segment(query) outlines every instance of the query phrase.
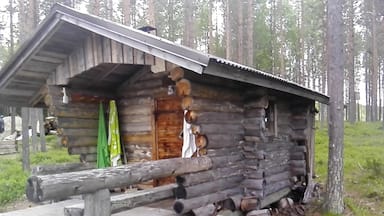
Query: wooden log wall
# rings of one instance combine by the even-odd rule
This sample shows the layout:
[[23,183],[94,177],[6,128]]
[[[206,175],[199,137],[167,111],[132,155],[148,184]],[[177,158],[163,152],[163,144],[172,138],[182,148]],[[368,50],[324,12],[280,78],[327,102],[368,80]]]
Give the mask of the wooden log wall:
[[273,102],[273,108],[275,112],[273,117],[277,125],[272,129],[277,131],[270,132],[271,128],[266,127],[265,119],[267,114],[266,111],[271,104],[267,95],[261,96],[249,96],[245,100],[243,125],[245,132],[242,144],[243,153],[245,157],[244,168],[244,178],[242,185],[244,188],[244,197],[242,201],[242,210],[247,211],[255,210],[261,208],[260,203],[279,191],[290,188],[291,184],[290,179],[292,176],[290,169],[291,150],[294,144],[289,138],[290,132],[284,131],[284,127],[279,126],[286,125],[290,129],[290,119],[286,120],[279,118],[281,113],[286,116],[289,112],[284,110],[284,102],[280,102],[278,99]]
[[168,80],[166,72],[154,73],[149,71],[141,75],[134,83],[124,86],[118,90],[119,101],[118,102],[119,117],[122,142],[126,150],[128,162],[148,161],[154,159],[154,155],[152,155],[152,151],[155,144],[155,125],[154,127],[155,98],[168,96],[168,84],[172,84]]
[[[98,110],[100,100],[105,102],[113,98],[113,94],[105,92],[89,92],[71,89],[66,89],[66,92],[69,97],[69,104],[64,104],[62,100],[63,94],[61,87],[49,85],[47,88],[48,93],[45,98],[45,102],[49,109],[49,113],[57,117],[58,127],[58,134],[61,138],[60,141],[62,145],[67,147],[69,154],[80,155],[83,162],[96,162],[97,133],[98,123]],[[104,106],[104,110],[106,110],[106,106]]]
[[243,178],[241,161],[243,160],[240,145],[244,132],[241,122],[243,115],[242,95],[238,89],[225,87],[227,80],[215,80],[221,82],[209,83],[202,80],[208,80],[201,77],[197,79],[192,76],[190,72],[180,68],[176,68],[170,71],[169,77],[176,83],[176,94],[182,98],[182,109],[187,111],[184,116],[186,122],[191,124],[192,132],[195,136],[196,140],[196,145],[198,149],[196,155],[209,155],[213,160],[220,159],[216,167],[208,171],[201,172],[179,176],[177,180],[178,186],[175,191],[175,195],[178,200],[175,203],[174,208],[177,213],[182,212],[204,206],[209,203],[201,203],[201,199],[207,202],[207,198],[212,203],[228,197],[217,196],[220,191],[225,191],[230,190],[239,193],[239,185]]

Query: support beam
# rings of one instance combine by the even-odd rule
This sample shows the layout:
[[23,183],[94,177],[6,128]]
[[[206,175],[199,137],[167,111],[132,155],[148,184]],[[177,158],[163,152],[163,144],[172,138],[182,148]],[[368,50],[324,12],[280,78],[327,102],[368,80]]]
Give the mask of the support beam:
[[29,171],[30,169],[30,162],[29,153],[30,155],[29,146],[29,128],[28,130],[29,122],[29,108],[25,107],[23,107],[21,111],[22,113],[22,162],[23,170],[25,171]]

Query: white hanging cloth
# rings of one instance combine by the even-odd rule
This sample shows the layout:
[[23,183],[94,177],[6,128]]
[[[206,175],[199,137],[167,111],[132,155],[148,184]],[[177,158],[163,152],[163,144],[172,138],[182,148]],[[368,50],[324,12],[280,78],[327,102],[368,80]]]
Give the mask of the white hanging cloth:
[[[182,157],[185,158],[191,158],[194,153],[196,152],[197,148],[195,142],[195,136],[196,135],[192,134],[191,124],[190,124],[186,122],[185,118],[183,118],[183,138]],[[184,116],[187,111],[188,110],[184,110]]]

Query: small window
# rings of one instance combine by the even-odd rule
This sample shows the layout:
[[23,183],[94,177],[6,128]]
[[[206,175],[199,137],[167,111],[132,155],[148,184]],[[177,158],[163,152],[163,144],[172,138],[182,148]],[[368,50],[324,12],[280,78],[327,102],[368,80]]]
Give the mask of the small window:
[[269,105],[268,106],[265,110],[265,120],[264,118],[266,129],[266,134],[269,136],[277,136],[277,112],[276,105],[273,101],[269,101]]

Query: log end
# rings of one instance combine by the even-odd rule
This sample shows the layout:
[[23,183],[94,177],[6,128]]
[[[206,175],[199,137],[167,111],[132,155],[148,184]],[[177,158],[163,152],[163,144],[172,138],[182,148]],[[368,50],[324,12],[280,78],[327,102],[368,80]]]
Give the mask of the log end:
[[182,100],[182,109],[184,110],[188,110],[191,106],[193,102],[193,98],[188,96],[189,97],[184,97]]
[[37,203],[43,201],[42,198],[42,190],[40,189],[39,178],[36,176],[32,176],[28,178],[26,186],[26,195],[29,201],[31,201]]
[[179,185],[178,187],[174,189],[174,195],[176,199],[185,199],[187,196],[187,192],[184,186],[183,185]]
[[176,81],[177,81],[183,78],[184,76],[184,70],[180,67],[176,67],[174,68],[169,72],[169,76],[168,76],[171,80]]
[[181,214],[184,210],[184,204],[182,202],[176,201],[173,206],[174,211],[178,214]]
[[197,118],[197,113],[194,111],[188,110],[185,115],[185,118],[186,122],[190,124],[196,122]]
[[207,146],[208,140],[206,136],[204,135],[198,134],[197,136],[196,134],[195,140],[196,146],[200,149],[205,148]]

